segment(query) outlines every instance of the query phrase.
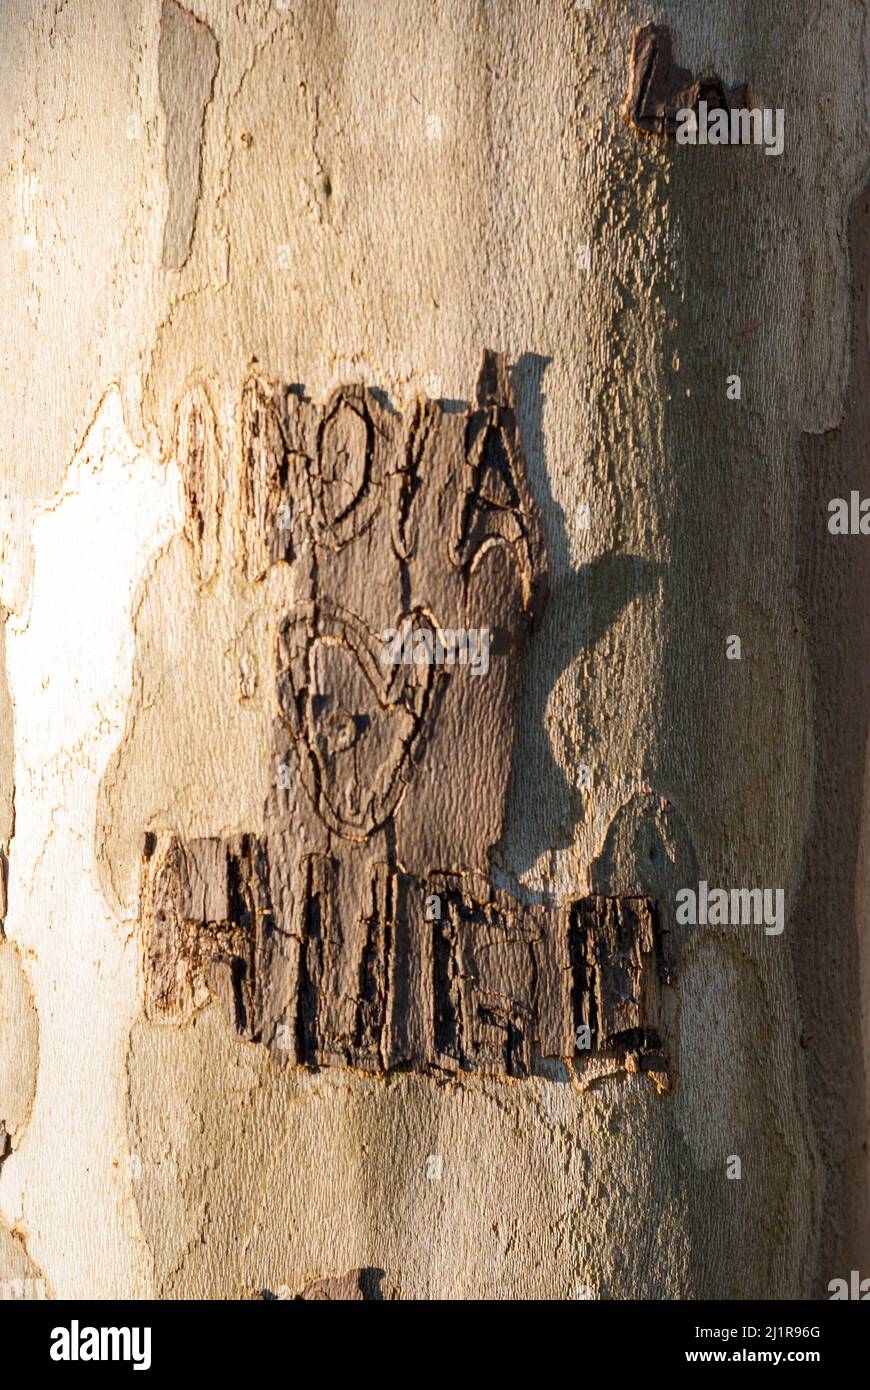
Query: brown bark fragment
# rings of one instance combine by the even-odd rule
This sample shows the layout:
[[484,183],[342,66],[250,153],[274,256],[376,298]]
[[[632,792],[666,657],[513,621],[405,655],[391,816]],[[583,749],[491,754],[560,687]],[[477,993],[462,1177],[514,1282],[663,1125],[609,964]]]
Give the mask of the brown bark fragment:
[[728,88],[714,72],[704,74],[696,79],[691,72],[675,63],[672,53],[672,38],[668,26],[649,23],[634,31],[630,52],[628,86],[625,107],[626,115],[631,124],[644,133],[671,136],[676,135],[678,111],[685,109],[697,110],[700,100],[707,102],[708,110],[721,109],[727,111],[745,106],[747,93],[745,83]]

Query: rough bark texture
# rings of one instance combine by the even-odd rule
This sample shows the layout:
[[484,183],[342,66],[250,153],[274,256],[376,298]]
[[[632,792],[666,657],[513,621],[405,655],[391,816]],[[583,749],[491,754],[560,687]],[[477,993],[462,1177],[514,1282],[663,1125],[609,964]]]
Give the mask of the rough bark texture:
[[[859,0],[737,3],[529,0],[292,0],[7,2],[1,20],[3,350],[0,723],[0,844],[9,856],[0,991],[0,1282],[31,1280],[54,1294],[264,1297],[825,1297],[829,1280],[867,1266],[868,979],[866,539],[828,536],[826,500],[867,484],[867,34]],[[337,400],[335,462],[351,453],[363,399],[388,430],[437,408],[439,429],[461,428],[483,345],[503,354],[549,571],[550,599],[516,688],[515,735],[494,742],[478,720],[415,785],[432,827],[423,865],[394,864],[415,881],[463,868],[535,914],[581,899],[568,940],[572,961],[608,970],[583,915],[604,898],[673,903],[676,890],[699,882],[784,888],[786,931],[670,925],[679,999],[673,1084],[666,1092],[618,1055],[542,1059],[523,1075],[293,1066],[239,1029],[241,925],[203,897],[183,922],[214,923],[216,969],[182,950],[181,1017],[151,1008],[141,889],[143,845],[214,847],[269,839],[269,804],[284,794],[276,761],[275,637],[312,578],[291,529],[271,528],[300,451],[278,448],[270,382],[304,433]],[[680,146],[625,119],[636,29],[666,24],[676,67],[785,114],[785,151]],[[390,854],[371,859],[372,906],[393,892]],[[437,859],[442,825],[468,846],[468,862]],[[339,466],[322,517],[341,529],[345,507]],[[490,773],[507,784],[497,823],[485,814]],[[377,543],[363,604],[389,583]],[[323,893],[326,833],[304,862]],[[726,638],[737,633],[743,659],[726,660]]]

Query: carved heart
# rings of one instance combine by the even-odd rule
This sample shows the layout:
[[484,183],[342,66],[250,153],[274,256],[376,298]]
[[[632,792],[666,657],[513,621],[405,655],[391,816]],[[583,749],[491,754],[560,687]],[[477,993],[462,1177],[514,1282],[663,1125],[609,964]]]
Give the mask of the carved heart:
[[[320,817],[329,828],[351,839],[365,839],[393,815],[412,772],[412,763],[433,706],[431,697],[436,671],[431,664],[396,664],[386,659],[380,636],[371,633],[356,615],[324,600],[297,604],[281,622],[278,637],[277,689],[280,708],[298,746],[302,781]],[[433,626],[432,620],[422,613],[410,615],[411,625]]]

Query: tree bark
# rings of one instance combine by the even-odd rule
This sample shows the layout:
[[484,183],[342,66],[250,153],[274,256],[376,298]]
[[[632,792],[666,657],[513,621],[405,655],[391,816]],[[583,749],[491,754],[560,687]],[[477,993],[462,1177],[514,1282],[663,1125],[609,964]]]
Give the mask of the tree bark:
[[[648,10],[613,0],[345,0],[10,2],[2,14],[4,394],[0,555],[0,817],[5,909],[0,961],[0,1284],[66,1297],[310,1297],[678,1299],[827,1298],[829,1281],[868,1264],[868,1091],[867,654],[870,631],[866,538],[830,534],[828,500],[870,490],[866,17],[859,0],[820,0],[810,14],[785,0],[661,6],[678,66],[785,115],[784,149],[685,146],[630,117],[631,43]],[[246,490],[244,382],[281,383],[319,410],[338,386],[367,386],[389,419],[408,418],[424,396],[447,418],[472,408],[482,350],[504,355],[524,467],[548,558],[550,601],[525,655],[515,721],[492,744],[511,772],[488,883],[528,907],[621,896],[657,902],[673,936],[675,1020],[669,1084],[614,1054],[538,1059],[528,1075],[290,1065],[238,1030],[208,981],[181,1017],[150,1010],[142,846],[264,836],[275,785],[275,634],[298,595],[298,560],[251,551],[245,526],[268,497]],[[679,923],[677,893],[700,885],[784,890],[785,930]],[[474,823],[487,748],[457,748],[429,793]]]

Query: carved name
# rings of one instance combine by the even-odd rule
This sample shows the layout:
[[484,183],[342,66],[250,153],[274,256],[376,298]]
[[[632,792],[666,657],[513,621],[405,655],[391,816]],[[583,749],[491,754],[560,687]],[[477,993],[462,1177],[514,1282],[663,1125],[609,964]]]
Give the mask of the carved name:
[[[462,414],[421,399],[404,419],[364,387],[340,387],[322,407],[289,390],[253,378],[243,389],[238,487],[240,564],[254,585],[278,562],[293,566],[296,598],[275,631],[275,763],[285,770],[265,802],[265,832],[222,841],[146,836],[142,887],[147,1011],[154,1017],[185,1018],[216,993],[242,1037],[267,1045],[277,1057],[299,1065],[350,1067],[370,1072],[436,1069],[527,1076],[539,1060],[590,1051],[621,1054],[627,1066],[663,1074],[668,1070],[668,934],[645,897],[590,897],[551,906],[522,902],[489,885],[490,851],[503,834],[516,702],[524,657],[547,598],[547,573],[541,521],[525,472],[505,359],[485,353],[473,404]],[[204,391],[194,388],[180,409],[176,440],[188,509],[186,532],[204,582],[214,567],[214,428]],[[487,665],[431,660],[432,642],[409,643],[414,659],[396,663],[384,649],[382,633],[491,633]]]
[[[404,1067],[528,1076],[537,1057],[567,1058],[592,1046],[596,1052],[621,1054],[637,1069],[666,1072],[667,1011],[662,994],[670,978],[668,940],[652,903],[644,897],[584,897],[553,908],[521,903],[495,890],[483,901],[474,899],[457,876],[434,876],[424,884],[379,863],[364,883],[332,856],[310,856],[294,867],[287,859],[288,842],[243,836],[231,843],[210,839],[186,843],[171,837],[148,838],[143,909],[150,926],[148,993],[152,1013],[183,1016],[216,993],[242,1037],[267,1044],[279,1058],[299,1064],[343,1066],[374,1073]],[[343,914],[340,905],[358,894],[355,911]]]

